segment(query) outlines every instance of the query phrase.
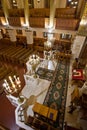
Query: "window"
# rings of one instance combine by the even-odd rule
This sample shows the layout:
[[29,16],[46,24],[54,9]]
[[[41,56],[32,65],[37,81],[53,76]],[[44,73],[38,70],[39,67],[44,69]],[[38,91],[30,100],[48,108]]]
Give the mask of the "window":
[[67,40],[71,39],[72,35],[68,34],[60,34],[60,39],[67,39]]

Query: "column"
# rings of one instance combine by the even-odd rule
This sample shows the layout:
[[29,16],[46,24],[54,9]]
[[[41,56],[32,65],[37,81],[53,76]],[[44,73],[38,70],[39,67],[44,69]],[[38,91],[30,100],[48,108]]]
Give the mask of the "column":
[[84,8],[82,12],[81,19],[78,31],[78,34],[82,35],[87,36],[87,3],[86,1]]
[[[79,0],[77,8],[77,12],[76,13],[77,17],[79,17],[81,12],[83,9],[84,3],[85,5],[85,0]],[[82,9],[82,10],[81,11],[81,9]]]
[[75,39],[73,44],[72,51],[73,57],[74,59],[79,57],[80,53],[85,41],[86,37],[84,36],[77,35]]
[[24,8],[24,1],[25,1],[27,0],[22,1],[24,0],[17,0],[18,9],[19,8]]
[[25,19],[25,23],[28,27],[29,25],[29,7],[28,0],[24,0],[24,9]]
[[54,26],[54,21],[56,6],[55,8],[56,4],[56,0],[50,0],[50,15],[49,24],[49,28],[55,27]]
[[2,5],[5,17],[6,21],[7,25],[8,23],[8,19],[7,19],[9,15],[8,10],[8,4],[7,0],[2,0],[1,3],[2,1]]

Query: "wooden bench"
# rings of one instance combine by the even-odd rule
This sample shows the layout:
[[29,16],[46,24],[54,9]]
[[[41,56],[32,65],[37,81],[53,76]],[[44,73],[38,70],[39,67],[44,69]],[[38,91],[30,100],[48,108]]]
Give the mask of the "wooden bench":
[[18,53],[22,48],[18,47],[17,47],[13,49],[6,55],[6,58],[8,62],[12,62],[13,60],[12,56]]
[[29,115],[26,121],[25,120],[25,124],[30,126],[31,127],[36,130],[59,130],[59,128],[56,128],[52,126],[48,123],[41,120],[35,117]]
[[32,50],[27,50],[27,52],[25,54],[20,57],[19,56],[19,61],[20,65],[22,62],[20,62],[27,58],[29,58],[29,55],[34,51]]

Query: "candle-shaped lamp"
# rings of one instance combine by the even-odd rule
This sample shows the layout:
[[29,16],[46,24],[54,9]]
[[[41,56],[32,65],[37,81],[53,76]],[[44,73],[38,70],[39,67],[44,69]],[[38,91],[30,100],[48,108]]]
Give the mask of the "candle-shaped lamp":
[[15,85],[13,81],[11,76],[9,76],[9,79],[11,83],[13,88],[15,88]]

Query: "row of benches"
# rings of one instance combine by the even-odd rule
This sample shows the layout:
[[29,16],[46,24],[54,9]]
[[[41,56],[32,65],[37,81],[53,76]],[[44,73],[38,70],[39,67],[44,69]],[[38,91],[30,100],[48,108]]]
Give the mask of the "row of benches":
[[27,48],[27,49],[22,47],[22,46],[9,45],[7,46],[1,46],[0,49],[0,60],[2,60],[6,62],[15,63],[17,63],[21,65],[25,65],[25,64],[27,61],[29,57],[29,56],[33,51],[33,49]]
[[29,115],[25,123],[26,124],[35,129],[36,130],[61,130],[58,128],[56,128],[46,122],[45,122],[41,120],[36,117],[31,116]]

